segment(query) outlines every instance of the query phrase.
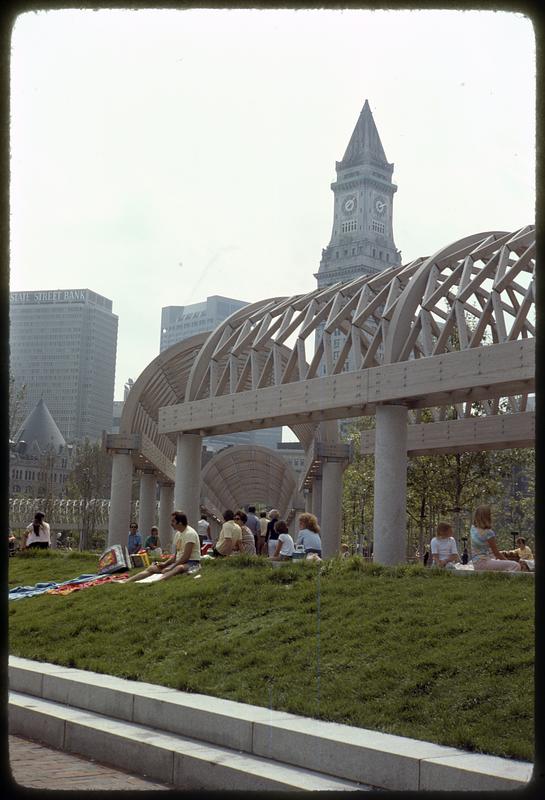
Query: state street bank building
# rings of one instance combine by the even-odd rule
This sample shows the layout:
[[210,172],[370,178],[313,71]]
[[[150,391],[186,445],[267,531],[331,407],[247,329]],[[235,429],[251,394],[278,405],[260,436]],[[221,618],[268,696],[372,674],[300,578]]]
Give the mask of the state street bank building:
[[96,440],[100,438],[103,430],[111,429],[117,343],[118,317],[112,313],[112,301],[88,289],[10,292],[10,368],[17,387],[27,385],[22,416],[26,416],[42,397],[64,438],[68,442],[85,439]]

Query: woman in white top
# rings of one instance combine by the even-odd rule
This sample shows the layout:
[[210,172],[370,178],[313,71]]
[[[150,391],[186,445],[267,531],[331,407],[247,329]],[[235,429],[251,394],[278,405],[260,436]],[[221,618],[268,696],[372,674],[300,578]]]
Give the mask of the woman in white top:
[[445,567],[448,563],[454,563],[460,561],[455,540],[453,536],[453,530],[451,525],[444,522],[438,523],[436,536],[431,541],[431,548],[432,562],[433,566]]
[[45,513],[38,511],[35,515],[34,522],[27,527],[23,538],[23,547],[30,548],[46,549],[50,547],[51,541],[50,528],[49,524],[45,521]]
[[278,534],[278,537],[274,553],[270,558],[271,560],[278,561],[284,561],[291,560],[295,549],[293,539],[288,532],[288,527],[286,522],[280,519],[276,524],[275,529]]

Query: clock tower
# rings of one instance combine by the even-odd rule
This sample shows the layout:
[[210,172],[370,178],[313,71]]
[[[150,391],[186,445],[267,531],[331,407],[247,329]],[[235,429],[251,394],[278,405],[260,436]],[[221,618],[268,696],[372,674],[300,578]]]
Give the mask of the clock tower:
[[332,235],[328,246],[323,250],[318,273],[315,274],[319,289],[341,281],[345,282],[365,274],[372,274],[401,264],[401,255],[394,242],[392,224],[393,196],[398,187],[392,182],[393,163],[388,163],[367,99],[364,105],[342,160],[336,163],[337,179],[331,185],[334,195],[334,209]]

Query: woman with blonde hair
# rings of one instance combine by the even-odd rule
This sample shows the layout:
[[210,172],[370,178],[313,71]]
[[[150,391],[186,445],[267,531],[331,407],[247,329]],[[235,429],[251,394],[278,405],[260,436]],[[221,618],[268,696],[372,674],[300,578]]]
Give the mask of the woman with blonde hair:
[[471,560],[475,570],[514,571],[520,571],[520,564],[507,558],[501,554],[497,546],[495,533],[492,529],[491,510],[489,506],[480,506],[475,509],[473,524],[470,530],[472,555]]
[[322,551],[321,539],[319,535],[320,528],[316,516],[310,513],[302,513],[299,518],[299,526],[300,530],[296,544],[303,545],[306,555],[314,553],[321,557]]

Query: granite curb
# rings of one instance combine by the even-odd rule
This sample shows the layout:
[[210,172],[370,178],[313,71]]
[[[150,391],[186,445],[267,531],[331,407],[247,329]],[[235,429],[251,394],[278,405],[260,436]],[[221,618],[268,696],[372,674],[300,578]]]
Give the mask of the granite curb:
[[[156,737],[173,735],[204,743],[209,747],[223,748],[261,760],[328,776],[333,779],[395,790],[439,790],[453,788],[471,791],[506,790],[524,787],[531,779],[533,767],[531,763],[463,751],[455,748],[335,723],[300,717],[289,713],[198,694],[193,694],[151,684],[9,656],[9,685],[12,692],[49,701],[59,709],[63,707],[106,716],[109,720],[135,724],[152,731]],[[40,725],[52,744],[62,738],[53,716],[46,714]]]

